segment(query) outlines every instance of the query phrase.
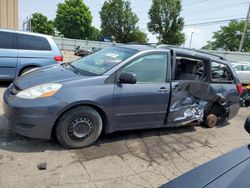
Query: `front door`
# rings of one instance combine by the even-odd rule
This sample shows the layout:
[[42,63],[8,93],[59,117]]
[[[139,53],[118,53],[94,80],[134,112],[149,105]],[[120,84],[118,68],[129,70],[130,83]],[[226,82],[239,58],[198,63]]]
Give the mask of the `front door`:
[[157,53],[144,55],[131,62],[121,70],[119,71],[118,76],[122,72],[130,72],[136,74],[137,80],[136,84],[123,84],[119,83],[115,85],[113,100],[113,119],[117,130],[134,129],[143,128],[158,127],[163,126],[166,116],[169,101],[170,91],[170,83],[167,78],[168,61],[169,55],[167,52]]

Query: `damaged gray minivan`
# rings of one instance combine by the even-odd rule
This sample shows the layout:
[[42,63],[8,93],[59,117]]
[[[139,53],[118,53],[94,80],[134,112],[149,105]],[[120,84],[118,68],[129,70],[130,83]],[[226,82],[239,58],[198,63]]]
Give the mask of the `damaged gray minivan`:
[[72,148],[79,148],[88,146],[94,143],[102,132],[107,133],[124,130],[180,126],[193,122],[204,122],[207,126],[212,127],[217,123],[224,122],[235,116],[239,109],[239,95],[242,91],[242,87],[235,72],[227,61],[220,57],[202,52],[171,46],[162,45],[155,47],[143,45],[126,45],[107,48],[71,63],[65,63],[32,70],[15,80],[5,92],[3,101],[4,113],[8,120],[10,128],[20,134],[30,137],[48,139],[55,135],[62,145]]

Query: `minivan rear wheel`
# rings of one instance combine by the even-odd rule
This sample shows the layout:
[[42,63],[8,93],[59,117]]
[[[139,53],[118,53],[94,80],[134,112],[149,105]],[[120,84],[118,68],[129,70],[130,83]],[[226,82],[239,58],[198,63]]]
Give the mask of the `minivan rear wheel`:
[[77,107],[69,111],[62,115],[57,124],[56,131],[56,136],[58,140],[64,147],[71,148],[81,148],[89,146],[93,144],[99,137],[102,131],[102,119],[99,113],[94,109],[90,107],[84,106],[80,106],[82,107]]
[[248,107],[250,106],[250,101],[248,100],[245,101],[245,106]]
[[20,76],[29,71],[37,67],[33,66],[32,67],[28,67],[23,69],[20,73],[19,76]]

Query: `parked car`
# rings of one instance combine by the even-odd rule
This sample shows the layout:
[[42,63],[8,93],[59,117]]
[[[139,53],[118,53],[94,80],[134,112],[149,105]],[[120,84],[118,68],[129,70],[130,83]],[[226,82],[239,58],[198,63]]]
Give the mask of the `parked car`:
[[49,36],[35,33],[18,31],[0,29],[0,80],[13,80],[24,73],[33,68],[45,66],[57,63],[63,61],[63,57],[60,51],[55,43],[51,37]]
[[91,54],[93,52],[91,48],[86,47],[82,46],[77,46],[74,51],[75,55],[80,56],[85,56]]
[[101,50],[103,48],[92,47],[92,51],[93,53]]
[[250,62],[234,62],[236,63],[232,63],[232,65],[238,75],[239,78],[241,83],[243,83],[250,84]]
[[[236,187],[243,188],[249,188],[249,184],[250,180],[249,181],[250,165],[250,145],[246,145],[239,148],[204,164],[186,173],[164,185],[160,188],[238,188]],[[248,133],[250,133],[250,117],[248,117],[245,123],[245,128]]]
[[246,106],[250,106],[250,62],[239,62],[235,63],[232,63],[232,65],[238,75],[239,78],[241,83],[242,83],[243,88],[243,92],[241,96],[241,101],[242,105],[244,104]]
[[139,45],[126,45],[118,47],[109,47],[73,62],[55,65],[30,72],[16,79],[10,87],[5,91],[3,105],[4,113],[8,120],[10,128],[20,134],[30,137],[48,139],[55,135],[62,145],[72,148],[79,148],[88,146],[94,143],[102,132],[108,133],[125,130],[166,127],[175,127],[187,124],[194,121],[205,122],[207,126],[213,127],[217,121],[223,122],[234,117],[239,109],[239,94],[243,89],[234,70],[228,62],[216,56],[192,50],[169,46],[154,47]]

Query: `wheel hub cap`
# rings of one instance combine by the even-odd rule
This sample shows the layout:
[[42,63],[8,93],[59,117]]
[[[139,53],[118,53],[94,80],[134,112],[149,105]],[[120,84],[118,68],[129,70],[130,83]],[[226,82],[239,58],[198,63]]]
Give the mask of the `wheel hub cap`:
[[87,137],[92,131],[92,121],[89,119],[85,117],[81,117],[76,119],[70,124],[69,129],[69,136],[72,138],[81,139]]

